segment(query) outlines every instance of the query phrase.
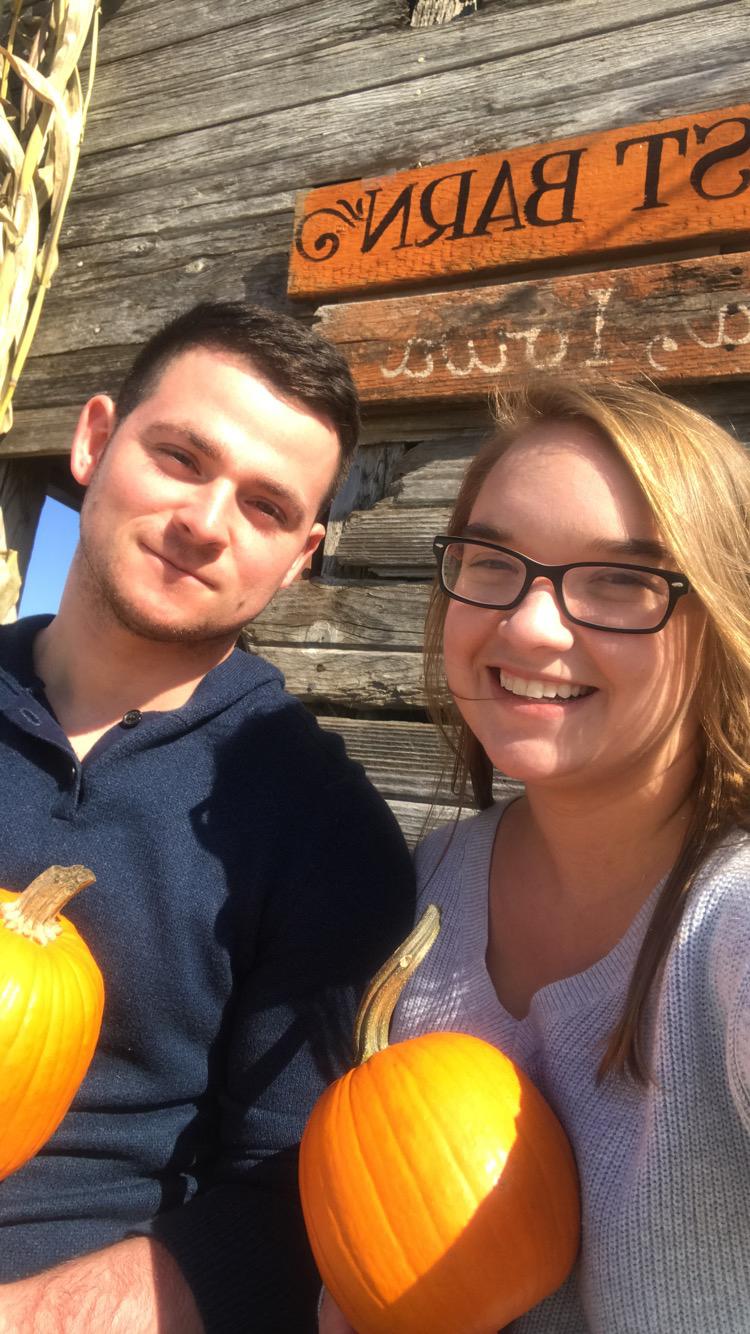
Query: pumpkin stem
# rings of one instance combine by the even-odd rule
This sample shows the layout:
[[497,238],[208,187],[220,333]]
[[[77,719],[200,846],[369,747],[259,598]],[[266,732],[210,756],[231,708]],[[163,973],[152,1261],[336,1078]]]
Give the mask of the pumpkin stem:
[[54,865],[48,868],[33,880],[26,889],[12,900],[3,904],[0,910],[7,926],[44,944],[58,935],[61,929],[55,919],[59,911],[82,889],[95,882],[95,876],[89,869],[81,865],[63,867]]
[[390,1024],[396,1004],[404,987],[431,948],[439,932],[441,916],[439,907],[430,904],[411,933],[375,975],[364,994],[355,1019],[354,1036],[355,1062],[359,1065],[387,1047]]

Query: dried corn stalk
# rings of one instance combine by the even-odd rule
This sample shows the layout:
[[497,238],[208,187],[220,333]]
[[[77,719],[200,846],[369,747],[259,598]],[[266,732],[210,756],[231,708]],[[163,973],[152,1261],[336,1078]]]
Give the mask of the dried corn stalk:
[[0,554],[0,624],[4,624],[8,619],[15,619],[13,611],[20,592],[21,584],[17,553],[13,550],[2,550]]
[[[0,32],[7,34],[5,46],[0,45],[0,436],[12,425],[11,401],[36,328],[44,298],[57,266],[60,231],[77,164],[95,66],[99,0],[51,0],[30,6],[27,0],[0,1]],[[91,29],[93,33],[86,95],[82,90],[77,64]]]

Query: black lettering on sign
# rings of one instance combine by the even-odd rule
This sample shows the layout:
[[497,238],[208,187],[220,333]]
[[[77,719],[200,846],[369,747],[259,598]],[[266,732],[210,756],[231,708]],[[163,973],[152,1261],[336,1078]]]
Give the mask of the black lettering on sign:
[[732,142],[710,151],[698,160],[690,174],[690,184],[700,197],[707,200],[713,200],[737,197],[745,191],[750,183],[750,168],[744,168],[739,171],[739,181],[735,188],[721,192],[712,192],[705,186],[705,176],[718,162],[730,160],[750,151],[750,119],[741,117],[720,120],[709,126],[694,125],[694,129],[697,143],[701,145],[705,143],[709,135],[720,126],[734,124],[744,127],[743,132],[739,138]]
[[401,222],[399,241],[392,248],[397,250],[404,248],[410,244],[406,239],[408,230],[414,184],[412,183],[404,188],[377,224],[373,226],[376,198],[381,192],[380,187],[364,192],[370,197],[370,206],[365,221],[364,234],[360,251],[365,254],[374,248],[385,233],[400,216]]
[[[532,167],[531,174],[533,183],[537,188],[529,196],[524,206],[524,213],[527,220],[533,226],[551,226],[582,220],[574,217],[575,196],[581,157],[588,150],[581,148],[547,154],[535,161]],[[559,215],[550,217],[543,217],[540,212],[540,203],[543,197],[555,191],[562,191],[562,199]],[[562,180],[548,180],[545,174],[546,165],[559,159],[567,160],[567,168]]]
[[[505,158],[495,177],[471,235],[475,237],[490,234],[490,223],[510,220],[509,225],[501,230],[508,231],[523,228],[515,193],[510,163]],[[494,213],[502,194],[507,191],[508,212]]]
[[646,143],[647,149],[643,203],[635,206],[631,211],[638,211],[657,208],[663,208],[669,206],[664,202],[659,200],[658,195],[663,148],[666,140],[673,140],[677,143],[679,155],[684,157],[687,151],[688,129],[677,129],[630,139],[619,142],[616,146],[616,159],[618,167],[623,164],[625,154],[629,148]]
[[[423,220],[432,230],[430,234],[417,240],[416,245],[424,247],[432,244],[440,237],[445,236],[445,240],[455,240],[465,235],[466,217],[470,196],[471,179],[475,173],[471,170],[467,170],[438,177],[427,184],[421,195],[420,202],[420,213]],[[436,219],[433,209],[433,201],[437,188],[445,182],[459,180],[459,188],[452,207],[452,213],[444,222]]]

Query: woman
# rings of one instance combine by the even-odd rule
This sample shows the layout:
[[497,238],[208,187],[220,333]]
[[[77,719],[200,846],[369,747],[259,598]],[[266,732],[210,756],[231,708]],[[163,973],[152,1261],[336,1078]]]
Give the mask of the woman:
[[[643,387],[547,384],[502,402],[497,433],[468,469],[446,537],[435,542],[441,573],[428,616],[426,654],[431,693],[455,747],[458,780],[470,779],[482,814],[430,835],[416,854],[423,899],[442,905],[442,934],[401,999],[392,1038],[440,1027],[472,1032],[496,1044],[527,1071],[561,1118],[576,1153],[582,1186],[583,1242],[578,1268],[562,1288],[511,1326],[514,1334],[724,1334],[750,1330],[750,837],[750,537],[750,463],[738,443],[703,416]],[[523,781],[524,796],[492,803],[492,769]],[[349,1329],[326,1299],[320,1330],[327,1334]]]

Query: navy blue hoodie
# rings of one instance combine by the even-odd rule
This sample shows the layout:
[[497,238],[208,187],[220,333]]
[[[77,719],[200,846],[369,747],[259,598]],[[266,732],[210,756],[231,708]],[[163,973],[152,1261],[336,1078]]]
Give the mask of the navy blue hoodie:
[[17,891],[49,864],[85,863],[98,879],[65,909],[100,963],[106,990],[103,1028],[92,1066],[63,1124],[38,1156],[0,1185],[0,1282],[22,1277],[136,1233],[150,1232],[170,1249],[193,1291],[208,1334],[249,1329],[258,1334],[314,1331],[317,1278],[302,1227],[296,1183],[296,1146],[315,1097],[349,1064],[353,1015],[363,985],[412,925],[414,894],[410,860],[393,816],[337,737],[323,732],[309,713],[284,691],[280,674],[262,659],[237,651],[205,677],[187,704],[172,712],[145,712],[132,726],[114,726],[80,762],[53,716],[32,670],[33,637],[49,618],[31,618],[0,630],[0,883]]

